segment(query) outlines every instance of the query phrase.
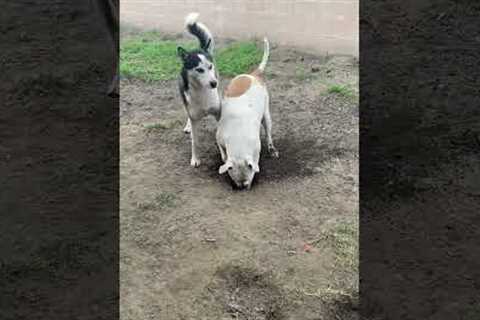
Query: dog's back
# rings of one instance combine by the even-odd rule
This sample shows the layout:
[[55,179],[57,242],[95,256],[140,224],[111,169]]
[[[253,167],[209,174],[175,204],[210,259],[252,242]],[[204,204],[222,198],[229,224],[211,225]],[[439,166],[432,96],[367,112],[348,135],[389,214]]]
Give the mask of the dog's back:
[[264,46],[265,46],[263,58],[258,68],[249,74],[242,74],[237,76],[231,80],[224,93],[224,99],[222,108],[222,112],[227,114],[231,113],[236,114],[240,112],[249,112],[246,110],[251,109],[258,114],[263,114],[263,111],[268,100],[268,93],[264,79],[264,71],[269,55],[269,44],[267,39],[264,39]]

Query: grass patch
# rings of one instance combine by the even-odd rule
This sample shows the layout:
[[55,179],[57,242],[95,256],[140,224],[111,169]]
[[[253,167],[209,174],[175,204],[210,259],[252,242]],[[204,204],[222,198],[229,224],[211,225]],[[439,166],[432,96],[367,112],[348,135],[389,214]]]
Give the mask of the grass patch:
[[171,207],[175,207],[176,196],[172,193],[164,192],[155,197],[156,208],[157,207],[162,208]]
[[167,192],[163,192],[159,194],[154,196],[153,200],[146,202],[137,203],[137,208],[141,210],[157,210],[167,208],[171,208],[175,207],[176,203],[176,195],[172,193]]
[[325,244],[332,248],[335,254],[337,264],[350,270],[356,270],[358,263],[358,224],[354,223],[340,223],[331,229],[321,233],[317,239],[310,242],[311,245],[320,244]]
[[[175,79],[179,74],[181,67],[181,63],[176,54],[177,45],[181,45],[187,50],[196,48],[198,44],[194,41],[184,42],[180,42],[169,40],[162,40],[162,35],[157,32],[147,32],[121,40],[120,61],[120,71],[123,76],[138,78],[149,82],[153,81],[168,80]],[[249,41],[245,42],[235,42],[224,48],[218,50],[215,58],[217,67],[221,76],[232,76],[249,71],[255,65],[259,64],[261,60],[263,52],[263,48],[258,48],[254,42]]]
[[235,42],[230,45],[220,50],[216,59],[217,66],[221,75],[226,76],[233,76],[250,71],[251,68],[260,64],[263,54],[263,48],[261,49],[253,42]]
[[295,75],[298,80],[303,81],[310,79],[312,77],[311,73],[307,71],[307,69],[302,65],[298,65],[295,71]]
[[337,94],[346,97],[352,97],[354,94],[352,90],[348,87],[343,85],[333,85],[329,87],[327,91],[330,94]]

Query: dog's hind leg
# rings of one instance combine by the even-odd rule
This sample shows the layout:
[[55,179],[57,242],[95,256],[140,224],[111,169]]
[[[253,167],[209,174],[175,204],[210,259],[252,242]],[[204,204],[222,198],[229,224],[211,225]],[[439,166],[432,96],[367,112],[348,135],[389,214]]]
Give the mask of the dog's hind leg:
[[272,126],[272,122],[269,107],[268,98],[267,96],[267,101],[262,121],[265,130],[267,141],[267,145],[269,154],[274,157],[277,158],[279,157],[279,153],[274,146],[271,134]]
[[191,158],[191,166],[196,167],[200,166],[200,161],[198,155],[198,146],[199,132],[200,122],[198,121],[194,121],[190,120],[191,126],[191,138],[192,148],[191,153],[192,151]]

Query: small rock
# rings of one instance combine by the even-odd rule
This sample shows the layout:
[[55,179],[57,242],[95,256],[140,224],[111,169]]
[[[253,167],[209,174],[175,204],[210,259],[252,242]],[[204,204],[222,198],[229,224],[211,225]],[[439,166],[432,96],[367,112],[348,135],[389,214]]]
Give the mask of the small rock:
[[296,254],[296,251],[292,250],[287,251],[287,254],[290,256],[292,256]]
[[230,311],[235,312],[241,312],[242,307],[240,305],[233,303],[229,303],[227,306],[229,307]]
[[263,307],[255,307],[254,309],[256,312],[263,313],[265,311]]
[[309,253],[311,252],[313,248],[312,246],[308,244],[304,244],[303,249],[303,251]]

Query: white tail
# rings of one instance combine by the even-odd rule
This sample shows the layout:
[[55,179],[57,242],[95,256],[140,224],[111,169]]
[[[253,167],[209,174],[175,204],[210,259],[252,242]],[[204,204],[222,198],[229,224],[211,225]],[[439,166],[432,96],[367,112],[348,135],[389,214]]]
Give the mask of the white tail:
[[264,52],[262,60],[257,70],[263,73],[267,64],[269,57],[269,53],[270,51],[269,46],[269,42],[267,38],[265,36],[264,41]]
[[199,13],[194,12],[187,15],[185,19],[185,27],[188,32],[196,37],[200,41],[200,46],[203,50],[207,51],[211,54],[213,54],[214,48],[214,42],[213,37],[209,29],[203,24],[197,21],[199,16]]
[[199,15],[199,13],[193,12],[189,14],[188,14],[186,18],[185,19],[185,28],[188,29],[188,27],[196,23],[198,19]]

